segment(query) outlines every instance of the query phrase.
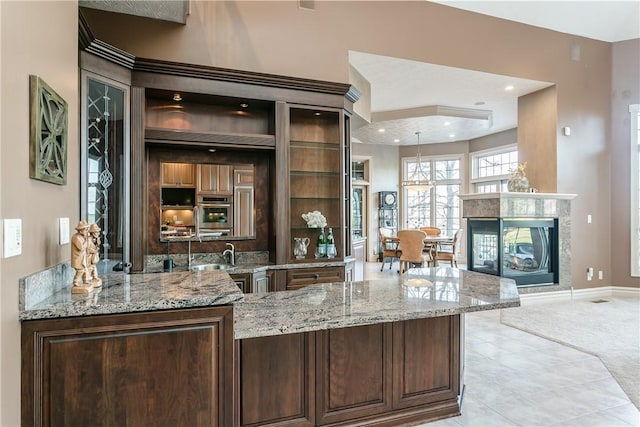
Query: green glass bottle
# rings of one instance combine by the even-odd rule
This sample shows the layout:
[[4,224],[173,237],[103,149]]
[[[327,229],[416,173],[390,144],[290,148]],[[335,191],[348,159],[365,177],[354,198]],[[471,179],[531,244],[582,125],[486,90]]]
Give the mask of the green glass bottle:
[[336,255],[336,250],[334,238],[332,231],[332,228],[329,228],[329,230],[326,241],[326,254],[328,258],[334,258]]
[[319,257],[326,257],[327,254],[326,249],[326,244],[327,244],[324,232],[324,228],[320,228],[320,233],[318,239],[318,251]]

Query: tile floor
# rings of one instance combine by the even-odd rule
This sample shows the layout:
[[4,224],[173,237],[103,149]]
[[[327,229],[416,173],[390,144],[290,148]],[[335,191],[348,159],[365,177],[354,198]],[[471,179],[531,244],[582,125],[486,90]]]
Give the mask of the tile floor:
[[[499,310],[466,314],[465,391],[461,416],[422,425],[419,427],[481,427],[514,426],[539,427],[545,426],[606,427],[619,427],[640,426],[640,413],[597,357],[502,324],[499,320]],[[380,263],[368,263],[365,274],[366,280],[397,274],[397,261],[390,271],[387,267],[380,273]]]

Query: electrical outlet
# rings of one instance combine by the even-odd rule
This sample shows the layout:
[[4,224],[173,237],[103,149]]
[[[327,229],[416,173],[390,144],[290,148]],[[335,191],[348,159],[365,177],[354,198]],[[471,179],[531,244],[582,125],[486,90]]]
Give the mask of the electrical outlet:
[[591,281],[592,280],[594,271],[591,267],[587,269],[587,281]]
[[598,274],[598,278],[599,280],[603,280],[603,271],[601,270],[599,270]]
[[592,223],[592,216],[593,215],[589,214],[587,216],[587,223],[590,224]]

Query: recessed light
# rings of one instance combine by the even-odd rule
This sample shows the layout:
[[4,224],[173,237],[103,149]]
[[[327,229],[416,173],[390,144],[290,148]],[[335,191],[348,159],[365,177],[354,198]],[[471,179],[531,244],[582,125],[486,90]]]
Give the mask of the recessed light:
[[510,91],[514,89],[514,86],[513,85],[509,85],[505,87],[506,92],[507,91]]
[[173,96],[173,100],[177,102],[182,101],[182,98],[180,93],[175,93]]
[[378,132],[382,133],[386,131],[385,130],[384,128],[380,128],[379,130],[378,128]]
[[449,134],[449,138],[454,138],[455,136],[455,134]]
[[322,114],[319,112],[315,112],[314,115],[319,116]]
[[394,139],[394,143],[399,143],[400,141],[400,139],[396,139],[398,138]]
[[249,105],[246,103],[241,103],[240,106],[242,108],[247,108]]
[[216,151],[217,150],[213,148],[209,148],[208,151],[212,153]]
[[451,122],[447,121],[448,122],[444,122],[444,126],[450,126]]

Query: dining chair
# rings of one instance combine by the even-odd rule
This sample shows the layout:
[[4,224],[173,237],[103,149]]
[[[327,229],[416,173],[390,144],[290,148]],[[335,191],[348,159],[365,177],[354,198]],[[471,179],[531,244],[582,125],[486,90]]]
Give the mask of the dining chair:
[[[459,247],[463,229],[458,229],[455,233],[453,239],[451,243],[445,242],[441,242],[436,256],[436,261],[449,261],[452,267],[457,267],[457,256],[459,252]],[[448,247],[451,250],[447,250]]]
[[429,236],[437,236],[441,234],[441,229],[437,227],[420,227],[419,230],[423,231]]
[[389,239],[393,234],[393,229],[385,227],[379,227],[378,230],[382,248],[382,260],[381,271],[383,271],[386,260],[388,257],[390,259],[389,264],[389,268],[391,270],[394,259],[399,258],[401,252],[398,241]]
[[426,237],[426,232],[419,230],[400,230],[397,235],[402,249],[402,252],[399,259],[400,261],[400,275],[404,274],[407,269],[412,267],[415,263],[421,266],[429,262],[429,255],[423,252],[424,244],[424,240]]

